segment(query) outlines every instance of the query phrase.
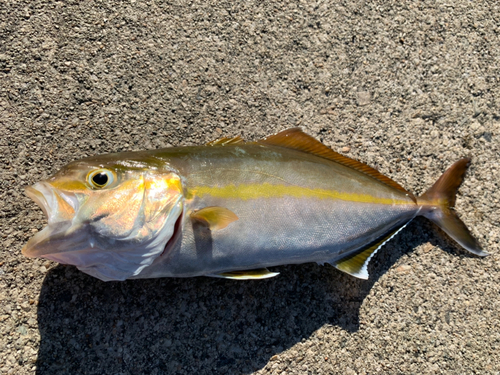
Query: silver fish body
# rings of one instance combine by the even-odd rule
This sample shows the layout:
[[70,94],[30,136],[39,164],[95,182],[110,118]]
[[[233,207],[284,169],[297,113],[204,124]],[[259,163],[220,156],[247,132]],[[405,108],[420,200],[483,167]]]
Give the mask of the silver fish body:
[[[309,262],[333,263],[338,259],[377,240],[390,231],[400,227],[416,216],[419,206],[407,195],[378,182],[360,172],[355,173],[347,167],[315,156],[306,158],[298,151],[270,146],[263,150],[253,145],[247,146],[243,145],[222,153],[223,149],[213,149],[209,152],[204,152],[204,165],[195,162],[183,168],[179,173],[189,177],[184,180],[186,194],[194,198],[186,199],[184,212],[177,235],[170,240],[168,249],[137,277],[186,277],[220,273],[237,270],[254,269],[285,264],[297,264]],[[191,220],[189,213],[209,206],[226,207],[240,218],[223,229],[214,231]],[[367,202],[362,199],[382,200],[383,204]],[[257,186],[266,187],[260,191]]]

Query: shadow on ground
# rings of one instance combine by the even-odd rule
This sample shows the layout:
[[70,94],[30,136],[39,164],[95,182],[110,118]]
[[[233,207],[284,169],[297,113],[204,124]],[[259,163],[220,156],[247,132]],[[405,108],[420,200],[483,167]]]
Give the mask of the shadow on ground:
[[39,301],[38,318],[41,340],[37,364],[38,374],[175,374],[247,373],[263,368],[271,357],[296,344],[324,325],[335,325],[351,333],[359,329],[359,307],[378,278],[391,267],[403,251],[409,251],[418,244],[428,240],[420,224],[411,225],[408,232],[401,234],[383,249],[371,267],[372,276],[369,281],[362,281],[341,273],[329,266],[308,265],[279,267],[281,275],[273,279],[245,282],[206,278],[137,280],[105,283],[79,272],[75,267],[57,266],[45,278]]

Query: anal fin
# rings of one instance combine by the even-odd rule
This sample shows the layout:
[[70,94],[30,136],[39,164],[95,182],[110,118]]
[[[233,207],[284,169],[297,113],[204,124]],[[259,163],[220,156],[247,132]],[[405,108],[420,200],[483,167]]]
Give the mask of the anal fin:
[[246,280],[263,279],[272,278],[280,274],[276,272],[270,272],[266,267],[261,269],[248,270],[238,271],[225,272],[218,274],[210,274],[205,276],[221,278],[236,280]]
[[388,234],[381,239],[376,241],[367,247],[359,251],[349,255],[339,260],[334,261],[332,264],[336,268],[353,276],[362,279],[367,280],[369,276],[368,271],[368,264],[372,258],[383,245],[389,241],[406,226],[409,222],[407,223]]

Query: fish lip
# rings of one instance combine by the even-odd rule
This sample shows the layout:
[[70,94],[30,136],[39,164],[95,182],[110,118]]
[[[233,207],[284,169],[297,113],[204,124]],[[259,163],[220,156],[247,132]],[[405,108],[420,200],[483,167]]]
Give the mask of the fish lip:
[[29,186],[25,187],[25,195],[27,196],[35,202],[42,210],[47,220],[49,219],[49,211],[50,207],[44,194],[39,190],[34,187],[34,186],[38,185],[42,185],[39,183],[33,186]]
[[61,199],[65,203],[70,206],[73,211],[73,216],[78,211],[79,205],[78,199],[75,194],[62,191],[54,187],[49,183],[45,181],[41,181],[32,186],[25,187],[25,194],[30,198],[42,209],[49,224],[50,225],[56,222],[67,221],[70,219],[67,214],[64,218],[60,214]]
[[57,190],[46,181],[41,181],[32,186],[25,187],[25,195],[34,201],[42,210],[48,223],[43,229],[35,234],[26,244],[22,249],[22,254],[27,257],[43,257],[48,258],[51,252],[55,254],[60,252],[55,250],[58,237],[69,230],[77,230],[79,226],[74,224],[72,218],[67,217],[62,217],[59,213],[59,206],[61,199],[67,204],[77,213],[78,203],[77,197]]
[[71,226],[71,222],[63,222],[55,223],[55,225],[48,225],[40,231],[35,234],[26,244],[22,249],[22,253],[24,256],[32,258],[41,257],[49,259],[51,254],[56,254],[64,251],[57,250],[57,238],[62,234],[66,233]]

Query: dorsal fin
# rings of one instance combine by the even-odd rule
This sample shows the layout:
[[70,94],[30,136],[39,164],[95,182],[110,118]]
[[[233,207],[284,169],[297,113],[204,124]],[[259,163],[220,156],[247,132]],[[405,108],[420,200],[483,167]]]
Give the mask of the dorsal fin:
[[274,135],[268,137],[262,140],[257,141],[257,143],[279,146],[297,150],[308,153],[330,160],[359,171],[389,186],[406,193],[410,198],[416,202],[416,200],[412,193],[409,192],[396,182],[381,173],[375,169],[365,164],[338,153],[332,150],[314,138],[305,133],[299,128],[291,128]]
[[238,144],[246,142],[239,136],[235,136],[237,137],[226,137],[215,140],[207,143],[206,145],[209,146],[221,146]]

